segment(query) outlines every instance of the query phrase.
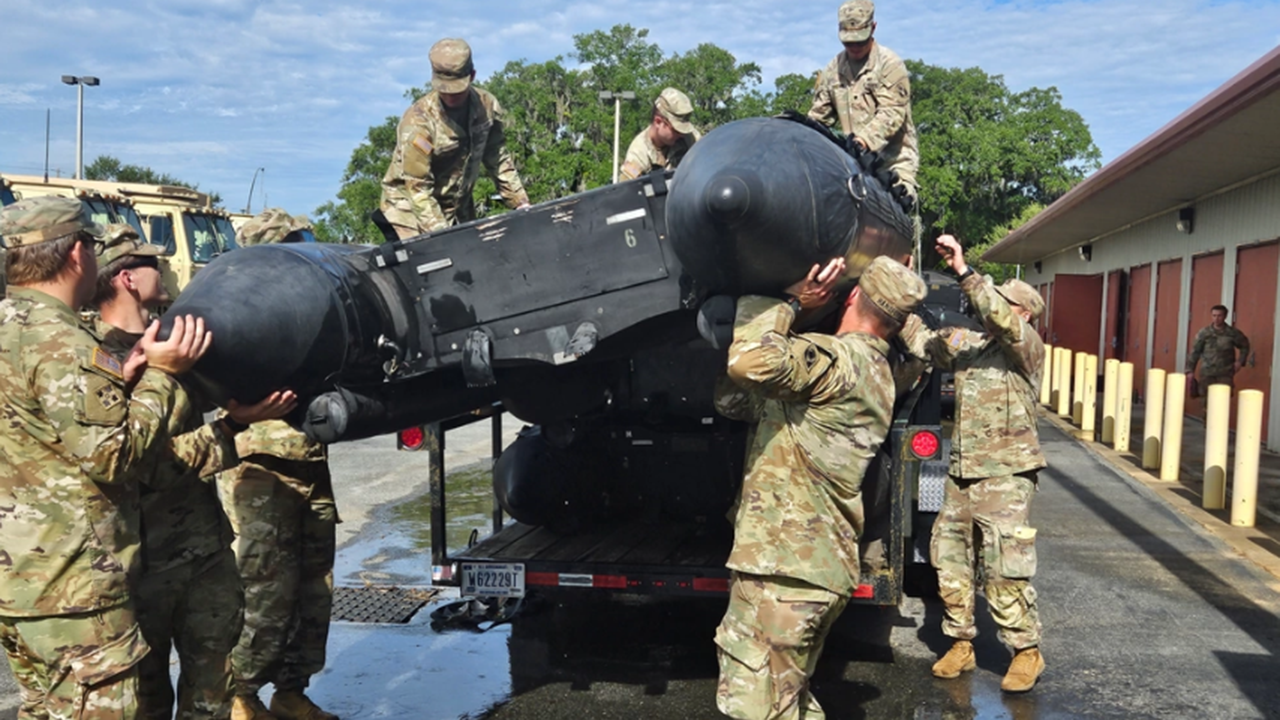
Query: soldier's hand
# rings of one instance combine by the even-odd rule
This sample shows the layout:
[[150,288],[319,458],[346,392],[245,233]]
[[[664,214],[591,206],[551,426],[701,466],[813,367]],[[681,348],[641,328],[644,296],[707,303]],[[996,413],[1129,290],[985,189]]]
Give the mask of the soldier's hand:
[[846,265],[843,257],[836,257],[829,261],[825,267],[815,263],[806,277],[787,288],[785,292],[796,299],[799,303],[802,309],[811,309],[823,306],[830,300],[835,287],[843,277]]
[[226,410],[231,419],[240,424],[249,425],[259,421],[282,418],[297,407],[297,397],[292,390],[274,391],[265,398],[257,403],[250,405],[242,405],[233,399],[229,401]]
[[170,337],[164,341],[156,340],[160,325],[157,320],[150,325],[138,343],[145,355],[148,366],[173,375],[180,375],[189,370],[207,352],[212,342],[212,332],[205,329],[203,319],[188,315],[175,317]]
[[136,343],[131,349],[123,364],[123,368],[122,372],[127,390],[131,390],[136,384],[147,366],[147,358],[143,351],[140,343]]
[[935,243],[935,249],[944,259],[949,267],[958,275],[962,274],[968,269],[963,250],[958,240],[953,235],[945,234],[938,237]]

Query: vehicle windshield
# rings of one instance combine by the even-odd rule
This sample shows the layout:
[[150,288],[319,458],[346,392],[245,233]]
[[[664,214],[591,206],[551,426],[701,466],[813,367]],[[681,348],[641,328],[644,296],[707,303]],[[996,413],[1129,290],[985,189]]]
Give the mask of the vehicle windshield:
[[16,199],[9,187],[1,182],[0,185],[0,205],[6,205],[14,203]]
[[93,222],[101,225],[105,225],[118,222],[118,217],[113,210],[111,203],[101,198],[82,198],[82,204],[86,213]]
[[142,239],[147,240],[148,236],[141,219],[133,207],[126,205],[117,205],[115,208],[119,216],[121,221],[126,223],[133,227],[139,234]]
[[214,226],[223,240],[222,244],[228,250],[237,248],[238,244],[236,240],[236,231],[230,219],[218,216],[212,217]]
[[151,243],[163,247],[165,255],[173,255],[176,250],[176,245],[172,218],[167,215],[153,215],[148,217],[149,231],[148,236]]
[[[207,263],[222,253],[235,248],[234,231],[227,235],[219,226],[220,217],[201,214],[183,213],[183,220],[189,242],[193,263]],[[226,223],[229,231],[231,225]]]

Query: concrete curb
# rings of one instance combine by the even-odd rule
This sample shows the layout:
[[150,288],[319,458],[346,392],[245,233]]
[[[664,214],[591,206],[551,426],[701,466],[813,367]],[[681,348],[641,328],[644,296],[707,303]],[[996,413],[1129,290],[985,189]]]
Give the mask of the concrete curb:
[[[1123,454],[1100,442],[1081,439],[1078,429],[1067,420],[1041,407],[1040,416],[1078,443],[1086,450],[1125,476],[1132,478],[1183,516],[1266,572],[1261,578],[1274,591],[1280,594],[1280,557],[1266,549],[1267,545],[1280,546],[1280,539],[1260,527],[1246,528],[1230,525],[1230,510],[1213,511],[1205,510],[1198,505],[1199,495],[1189,498],[1187,494],[1190,490],[1180,483],[1160,480],[1159,476],[1141,468],[1141,457],[1131,453]],[[1183,464],[1183,470],[1195,470]],[[1191,475],[1198,478],[1200,472],[1196,471]]]

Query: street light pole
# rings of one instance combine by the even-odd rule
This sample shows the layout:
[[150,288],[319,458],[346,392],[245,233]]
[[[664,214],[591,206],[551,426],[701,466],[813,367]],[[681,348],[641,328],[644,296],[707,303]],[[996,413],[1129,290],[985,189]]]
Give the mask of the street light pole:
[[257,178],[259,173],[265,174],[265,168],[260,167],[256,169],[251,181],[251,186],[249,190],[248,198],[245,207],[244,214],[251,214],[252,197]]
[[634,100],[636,96],[633,91],[599,91],[599,98],[603,101],[613,100],[615,105],[615,112],[613,138],[613,149],[612,182],[617,183],[619,175],[620,127],[620,109],[622,100]]
[[83,167],[83,101],[84,95],[83,90],[85,86],[98,86],[100,82],[99,78],[91,76],[83,76],[63,75],[61,79],[64,84],[77,86],[78,96],[77,129],[76,162],[76,179],[83,179],[84,172]]

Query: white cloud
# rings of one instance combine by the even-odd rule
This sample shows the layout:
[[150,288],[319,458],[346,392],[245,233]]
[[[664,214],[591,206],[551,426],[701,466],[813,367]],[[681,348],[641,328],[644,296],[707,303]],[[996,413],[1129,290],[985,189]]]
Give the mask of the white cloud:
[[[762,67],[766,89],[779,74],[817,70],[840,49],[834,33],[837,1],[717,0],[692,5],[685,0],[500,0],[450,6],[396,0],[364,5],[328,0],[142,0],[109,4],[80,0],[7,0],[0,57],[6,80],[0,87],[0,171],[43,163],[44,108],[53,108],[54,154],[74,154],[75,93],[58,82],[61,73],[98,74],[104,84],[86,90],[86,157],[107,153],[200,183],[229,197],[245,193],[254,168],[266,166],[271,201],[307,213],[334,194],[349,156],[369,126],[404,110],[404,88],[428,81],[427,49],[444,35],[465,37],[472,43],[481,78],[513,59],[536,61],[572,54],[572,35],[624,23],[651,29],[650,39],[672,53],[710,41]],[[1058,1],[902,0],[880,3],[878,38],[901,55],[944,66],[979,67],[1004,77],[1012,89],[1056,85],[1068,106],[1084,115],[1107,159],[1117,156],[1276,45],[1280,3],[1237,0],[1066,0]],[[55,165],[70,166],[71,157],[55,157]]]

